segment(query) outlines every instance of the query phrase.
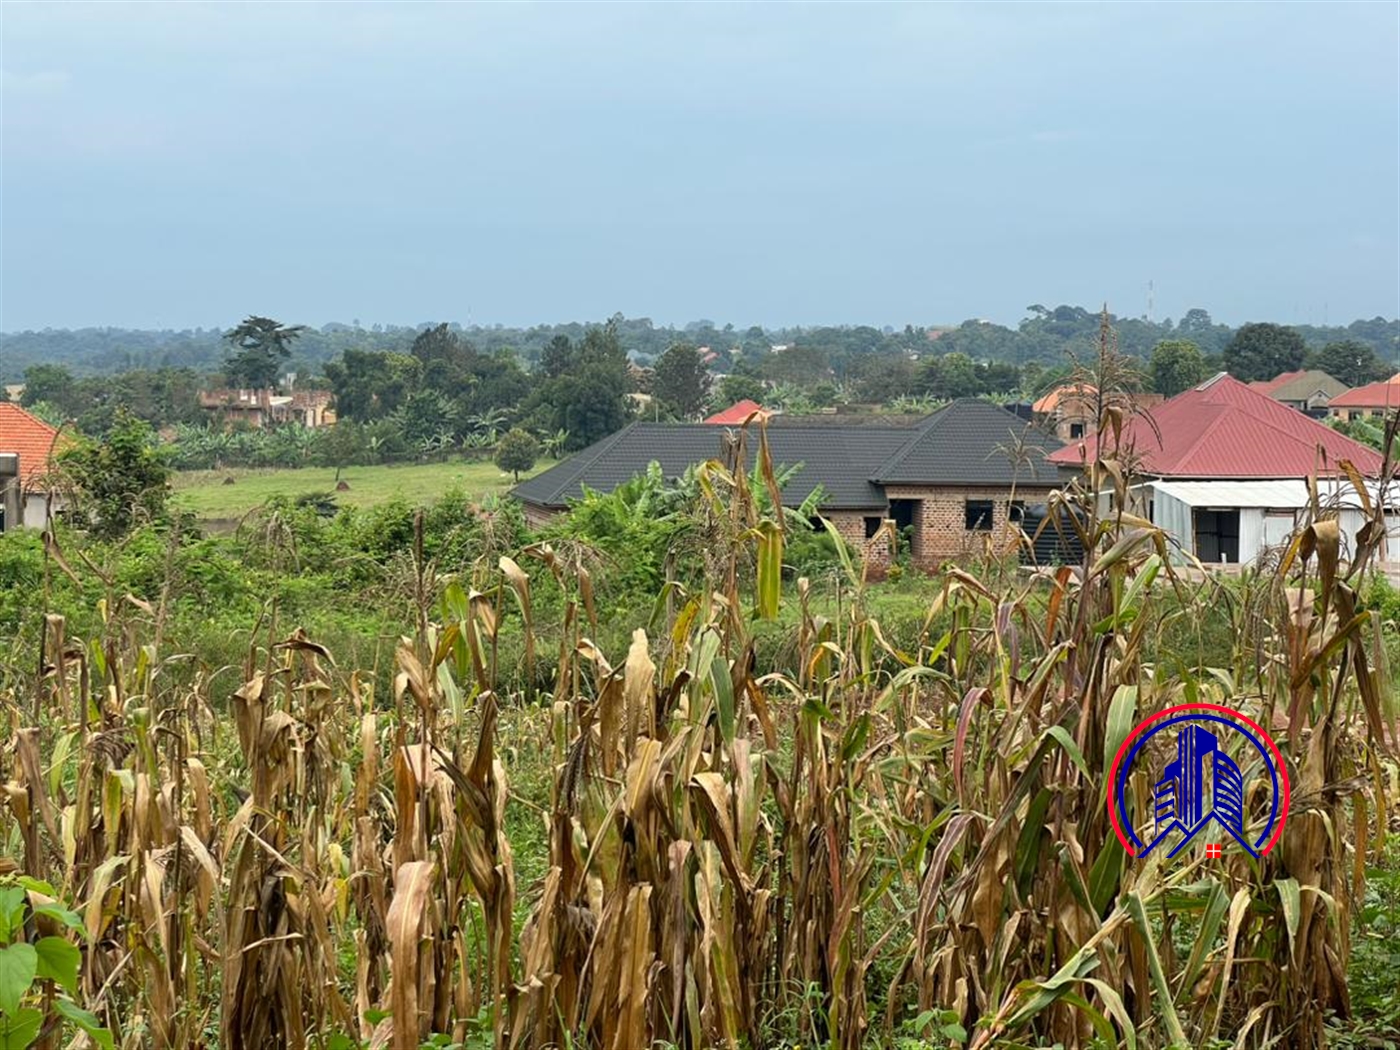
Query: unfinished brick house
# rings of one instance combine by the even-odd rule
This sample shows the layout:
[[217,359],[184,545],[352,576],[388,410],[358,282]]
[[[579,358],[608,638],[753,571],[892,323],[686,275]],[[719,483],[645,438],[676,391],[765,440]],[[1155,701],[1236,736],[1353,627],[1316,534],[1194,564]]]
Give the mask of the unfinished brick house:
[[[925,566],[990,550],[1007,551],[1014,542],[1013,526],[1026,505],[1042,503],[1058,485],[1056,468],[1044,460],[1062,444],[999,406],[974,399],[957,400],[912,424],[840,426],[796,421],[774,422],[767,431],[775,467],[800,467],[783,491],[783,504],[797,508],[820,485],[823,495],[818,512],[832,522],[850,544],[878,561],[888,556],[882,545],[869,544],[886,518],[894,521],[908,539],[912,561]],[[608,493],[655,462],[668,478],[678,478],[691,466],[724,456],[726,429],[712,425],[638,422],[513,488],[531,525],[539,525],[562,512],[587,489]],[[747,442],[748,464],[751,468],[757,439]]]

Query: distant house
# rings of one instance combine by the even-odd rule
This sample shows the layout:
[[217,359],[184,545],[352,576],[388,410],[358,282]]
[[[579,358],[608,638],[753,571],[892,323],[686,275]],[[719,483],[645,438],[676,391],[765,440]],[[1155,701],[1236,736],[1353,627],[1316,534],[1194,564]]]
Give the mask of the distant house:
[[708,417],[703,421],[705,424],[738,426],[743,424],[754,412],[763,411],[763,406],[750,399],[744,399],[719,412]]
[[42,528],[46,524],[54,496],[49,482],[58,430],[15,404],[0,401],[0,532],[20,526]]
[[199,392],[200,406],[215,420],[225,425],[240,424],[256,429],[279,424],[291,423],[313,429],[335,424],[336,416],[331,406],[332,394],[324,390],[301,390],[285,396],[270,389],[227,389]]
[[[1092,434],[1098,426],[1100,402],[1097,387],[1086,383],[1062,385],[1053,389],[1034,402],[1031,408],[1033,417],[1051,429],[1062,442],[1078,440]],[[1130,414],[1146,409],[1163,401],[1162,395],[1153,393],[1115,393],[1106,394],[1104,407],[1116,404]]]
[[1333,398],[1328,405],[1329,415],[1342,420],[1353,420],[1386,417],[1400,408],[1400,372],[1387,380],[1352,389]]
[[[879,560],[886,553],[869,543],[887,518],[909,533],[912,559],[923,566],[983,551],[988,541],[1005,551],[1027,506],[1044,502],[1058,482],[1055,468],[1045,459],[1060,443],[994,404],[970,399],[954,402],[911,425],[836,426],[795,421],[768,428],[767,439],[776,466],[799,468],[783,492],[784,505],[798,507],[820,486],[822,494],[818,509],[854,547]],[[657,463],[668,478],[678,478],[689,468],[714,458],[723,460],[730,432],[711,424],[635,423],[514,488],[530,523],[538,525],[562,512],[587,489],[608,492]],[[757,438],[745,444],[751,469]],[[1021,441],[1024,456],[1011,451]]]
[[1324,415],[1332,399],[1347,392],[1349,388],[1343,383],[1322,370],[1300,370],[1281,374],[1272,380],[1251,382],[1249,387],[1295,409],[1314,415]]
[[[1115,456],[1143,481],[1133,489],[1138,510],[1170,535],[1181,550],[1209,563],[1245,563],[1285,541],[1303,518],[1308,501],[1305,479],[1315,475],[1342,515],[1343,527],[1360,524],[1355,504],[1348,501],[1341,461],[1349,461],[1364,477],[1376,479],[1384,465],[1379,453],[1223,373],[1127,422]],[[1078,470],[1097,457],[1096,441],[1090,437],[1051,454],[1050,461],[1063,469]]]

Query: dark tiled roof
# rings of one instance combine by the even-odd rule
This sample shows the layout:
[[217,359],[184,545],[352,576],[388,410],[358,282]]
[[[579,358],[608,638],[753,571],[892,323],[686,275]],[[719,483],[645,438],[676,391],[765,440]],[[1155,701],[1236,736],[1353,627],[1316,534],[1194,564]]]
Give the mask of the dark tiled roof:
[[[820,484],[827,494],[822,507],[834,509],[883,508],[887,502],[882,483],[1010,485],[1013,475],[1011,460],[996,447],[1011,444],[1014,435],[1025,430],[1032,460],[1015,471],[1017,481],[1054,483],[1058,474],[1041,456],[1060,447],[1056,440],[1028,427],[1024,420],[990,403],[969,400],[951,403],[916,426],[869,425],[844,427],[790,422],[768,428],[768,441],[776,468],[801,467],[782,492],[785,505],[797,506]],[[516,497],[538,506],[561,507],[583,495],[583,487],[608,492],[657,462],[668,477],[679,477],[690,466],[722,456],[727,428],[703,424],[638,423],[631,425],[514,488]],[[759,436],[751,431],[746,444],[748,465],[751,469]]]
[[[918,428],[917,434],[880,465],[873,477],[881,484],[947,485],[975,484],[1004,485],[1040,482],[1053,485],[1059,475],[1056,467],[1045,459],[1062,445],[1052,436],[1029,425],[1025,420],[994,404],[970,398],[952,402],[932,414]],[[1023,435],[1027,458],[1017,465],[1007,451]]]
[[[668,477],[679,477],[688,467],[722,456],[726,428],[707,424],[640,423],[635,423],[514,488],[515,496],[540,506],[561,506],[582,496],[582,487],[607,492],[645,470],[653,460]],[[791,424],[768,429],[768,440],[775,468],[802,467],[783,489],[784,504],[797,507],[820,483],[828,494],[822,506],[833,508],[880,508],[887,504],[882,490],[870,481],[877,467],[911,436],[909,428],[875,426],[840,428]],[[751,431],[746,442],[747,463],[751,469],[759,436]]]

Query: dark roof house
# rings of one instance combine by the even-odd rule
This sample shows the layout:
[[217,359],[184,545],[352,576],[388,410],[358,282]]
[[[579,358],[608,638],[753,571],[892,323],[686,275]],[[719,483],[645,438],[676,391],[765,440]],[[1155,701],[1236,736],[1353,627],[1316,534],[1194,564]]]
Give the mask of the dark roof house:
[[[915,559],[927,561],[965,553],[981,536],[1019,520],[1020,499],[1013,500],[1012,487],[1030,498],[1057,486],[1057,470],[1046,458],[1061,444],[995,404],[969,399],[952,402],[913,425],[834,426],[793,420],[767,429],[767,439],[775,467],[799,468],[782,492],[784,505],[799,507],[819,485],[824,495],[819,508],[852,542],[864,543],[888,516],[902,527],[912,526]],[[533,521],[544,521],[581,497],[585,488],[606,493],[657,463],[667,477],[680,477],[689,467],[723,456],[727,430],[712,424],[672,424],[636,422],[512,489]],[[746,441],[747,466],[752,467],[758,441]],[[1027,455],[1017,456],[1011,450],[1020,440]]]

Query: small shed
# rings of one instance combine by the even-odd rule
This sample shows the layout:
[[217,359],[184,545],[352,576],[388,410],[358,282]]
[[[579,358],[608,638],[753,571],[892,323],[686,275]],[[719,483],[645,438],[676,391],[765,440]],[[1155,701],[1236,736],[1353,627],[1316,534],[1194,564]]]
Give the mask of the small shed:
[[[1176,546],[1205,563],[1234,564],[1252,562],[1267,550],[1282,547],[1306,518],[1311,500],[1305,479],[1249,480],[1181,480],[1157,479],[1135,487],[1135,494],[1148,505],[1144,508],[1152,521],[1170,535]],[[1324,510],[1337,510],[1340,521],[1344,556],[1350,556],[1353,539],[1365,520],[1360,496],[1347,479],[1325,478],[1318,480],[1320,502]],[[1400,558],[1400,490],[1386,492],[1387,541],[1381,553],[1382,561]],[[1373,504],[1381,500],[1381,485],[1371,482],[1368,494]]]

